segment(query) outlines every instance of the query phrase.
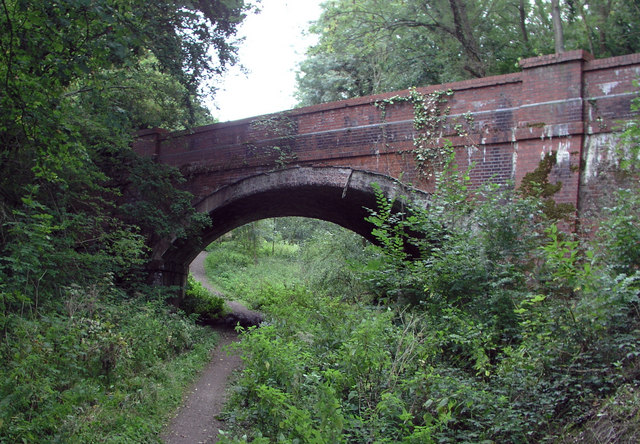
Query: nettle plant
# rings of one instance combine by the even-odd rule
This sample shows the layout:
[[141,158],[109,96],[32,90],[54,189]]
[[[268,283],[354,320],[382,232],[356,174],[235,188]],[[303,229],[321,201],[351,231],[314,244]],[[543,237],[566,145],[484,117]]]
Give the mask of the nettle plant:
[[[447,120],[450,116],[450,107],[445,105],[454,94],[453,90],[439,90],[429,93],[421,93],[413,86],[407,95],[397,95],[374,103],[375,106],[381,110],[383,124],[386,120],[388,107],[399,103],[409,103],[413,106],[414,116],[413,122],[415,131],[413,153],[418,171],[427,178],[431,178],[448,165],[454,155],[454,149],[451,141],[443,137],[447,132]],[[463,114],[464,123],[458,121],[450,123],[456,136],[464,137],[469,134],[464,127],[473,127],[474,121],[471,113]]]

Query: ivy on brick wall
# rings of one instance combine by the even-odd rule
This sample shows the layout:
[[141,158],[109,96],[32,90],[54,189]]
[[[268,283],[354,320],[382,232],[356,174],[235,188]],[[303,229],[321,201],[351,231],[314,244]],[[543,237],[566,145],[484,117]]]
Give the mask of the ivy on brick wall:
[[[431,178],[445,167],[452,159],[454,155],[453,143],[443,135],[450,133],[446,120],[450,117],[450,107],[446,105],[449,99],[454,93],[452,89],[440,90],[429,93],[421,93],[414,87],[409,89],[408,95],[398,95],[373,103],[377,108],[381,110],[383,123],[385,123],[388,107],[398,103],[410,103],[413,107],[414,116],[413,121],[415,132],[413,153],[418,171],[426,178]],[[453,133],[458,136],[468,136],[468,132],[465,128],[472,128],[474,123],[472,113],[464,113],[463,118],[466,125],[461,122],[451,122]]]
[[261,117],[251,122],[250,127],[250,131],[255,133],[255,141],[262,140],[268,142],[266,146],[257,146],[256,143],[250,142],[247,145],[255,154],[270,157],[275,156],[275,169],[282,169],[297,159],[296,155],[293,148],[293,143],[297,130],[297,122],[282,112],[277,114]]

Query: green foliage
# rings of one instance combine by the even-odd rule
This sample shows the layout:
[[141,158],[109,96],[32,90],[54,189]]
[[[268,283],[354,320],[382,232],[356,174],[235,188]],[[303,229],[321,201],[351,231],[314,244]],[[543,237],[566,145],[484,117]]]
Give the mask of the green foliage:
[[602,222],[602,227],[599,233],[599,238],[601,247],[597,252],[602,256],[602,260],[609,263],[614,272],[630,275],[640,270],[640,229],[638,215],[640,211],[640,196],[637,189],[622,189],[618,191],[615,197],[614,205],[603,209],[608,217]]
[[[340,294],[338,284],[327,294],[312,280],[294,284],[275,273],[276,283],[269,283],[265,274],[250,296],[266,314],[266,326],[245,331],[240,345],[246,366],[233,391],[225,416],[231,427],[225,442],[267,441],[296,442],[526,442],[559,441],[577,434],[581,423],[597,413],[591,408],[616,393],[618,385],[637,384],[640,328],[637,306],[640,283],[634,252],[636,247],[637,193],[624,191],[593,243],[564,234],[544,212],[546,196],[541,193],[524,194],[512,186],[491,186],[472,192],[462,171],[446,170],[438,176],[440,187],[426,211],[406,205],[403,213],[393,213],[394,205],[377,189],[377,206],[369,216],[380,246],[367,248],[369,255],[350,258],[353,273],[360,273],[360,287],[346,286],[345,291],[365,291],[361,296]],[[330,235],[305,244],[315,253],[322,242],[340,252],[345,239]],[[546,173],[528,183],[535,192],[545,188]],[[632,418],[625,432],[631,437],[639,422]],[[637,411],[637,404],[629,404],[627,411]],[[408,244],[419,254],[407,254]],[[326,263],[334,259],[327,255],[320,259]],[[371,295],[382,305],[373,307]]]
[[412,104],[414,113],[414,127],[416,131],[414,138],[414,152],[417,168],[424,176],[431,177],[449,163],[454,153],[450,141],[441,138],[443,123],[449,113],[449,107],[441,108],[447,101],[447,97],[453,95],[453,90],[437,91],[427,94],[418,93],[416,89],[411,87],[407,96],[396,96],[374,103],[382,111],[382,120],[385,120],[388,107],[397,103],[408,102]]
[[[43,1],[5,0],[0,6],[0,327],[3,339],[0,345],[0,442],[142,442],[155,440],[167,411],[181,400],[181,391],[194,369],[205,360],[212,339],[183,314],[171,313],[164,305],[167,294],[156,294],[143,284],[149,253],[147,246],[161,238],[189,238],[209,221],[191,207],[191,196],[176,189],[182,179],[177,171],[137,157],[130,148],[136,129],[158,126],[176,130],[211,120],[199,102],[199,82],[233,62],[235,48],[228,42],[247,9],[243,0],[226,0],[221,2],[98,0]],[[176,368],[166,362],[176,359]]]
[[555,220],[566,219],[576,210],[573,205],[565,203],[557,203],[553,197],[562,187],[562,182],[550,183],[549,176],[553,167],[557,163],[556,155],[556,151],[546,154],[534,171],[526,174],[522,179],[519,190],[522,196],[526,197],[528,196],[537,198],[541,200],[543,204],[543,212],[548,219]]
[[[302,106],[420,86],[440,84],[476,77],[515,72],[520,59],[554,53],[553,25],[551,19],[551,2],[547,0],[526,1],[518,0],[410,0],[399,2],[382,2],[375,0],[332,0],[323,3],[323,14],[310,30],[319,36],[318,43],[310,48],[300,68],[297,96]],[[598,58],[632,53],[640,51],[640,11],[635,0],[574,0],[560,3],[566,50],[586,49]]]
[[[598,237],[601,246],[598,250],[598,254],[603,262],[608,263],[614,272],[631,275],[640,269],[640,231],[638,214],[640,213],[640,117],[637,116],[628,122],[622,133],[620,142],[615,148],[619,161],[619,168],[627,181],[624,188],[619,189],[613,194],[613,198],[604,209],[604,218]],[[631,111],[637,114],[640,110],[640,96],[632,99]],[[633,85],[640,87],[637,80]]]
[[217,338],[195,324],[193,319],[171,312],[162,300],[125,299],[109,281],[85,288],[72,286],[62,290],[62,304],[54,308],[49,307],[41,317],[31,319],[4,311],[1,315],[3,334],[0,354],[0,442],[141,442],[153,439],[162,429],[164,420],[182,399],[182,391],[208,358],[208,352]]
[[260,118],[251,122],[250,129],[256,142],[267,140],[273,141],[274,145],[257,147],[253,142],[247,142],[247,148],[255,155],[260,155],[260,153],[266,153],[267,158],[262,161],[269,164],[272,160],[275,164],[275,169],[281,169],[287,167],[287,165],[296,160],[296,155],[292,146],[297,129],[297,123],[283,112],[276,115]]
[[[394,417],[391,398],[380,399],[379,388],[389,384],[389,375],[395,380],[392,353],[402,345],[393,343],[391,333],[395,331],[389,314],[376,315],[364,320],[346,304],[310,293],[301,288],[282,292],[277,303],[267,308],[274,317],[272,325],[247,331],[240,345],[248,365],[234,393],[232,403],[237,407],[226,415],[242,431],[247,424],[255,425],[261,436],[307,442],[358,442],[365,436],[393,436],[379,427],[383,423],[378,417],[385,414]],[[379,407],[380,413],[376,412],[376,406],[383,401],[387,408]]]
[[[325,222],[292,217],[266,220],[246,225],[235,230],[228,236],[207,247],[208,255],[205,261],[205,268],[210,281],[227,296],[245,301],[257,309],[269,302],[272,294],[277,295],[278,291],[301,285],[308,285],[323,293],[342,297],[355,296],[367,291],[367,287],[359,277],[359,271],[370,255],[367,250],[366,242],[360,237],[341,228]],[[351,289],[345,294],[345,288]]]
[[224,315],[226,311],[223,298],[213,294],[203,286],[200,282],[195,280],[192,275],[189,274],[184,297],[181,302],[181,306],[188,314],[195,313],[202,319],[209,320],[213,320]]
[[[479,17],[484,16],[486,22],[498,17],[487,14],[480,2],[465,5],[460,2],[421,2],[413,1],[400,3],[380,2],[369,0],[350,1],[337,0],[325,3],[323,14],[311,30],[320,36],[319,42],[309,50],[307,58],[301,65],[301,74],[298,79],[299,98],[304,105],[407,88],[411,86],[443,83],[462,78],[485,69],[474,50],[477,46],[478,34],[474,28],[480,24]],[[520,40],[515,29],[511,28],[507,31],[515,42]],[[461,14],[452,15],[452,5],[461,6]],[[490,51],[492,42],[486,38],[484,49]],[[502,8],[510,15],[516,13],[518,9]],[[496,53],[487,54],[487,60],[496,59]],[[492,28],[487,22],[487,30]]]
[[291,263],[290,259],[297,256],[296,248],[291,248],[289,244],[276,242],[275,246],[270,242],[255,238],[255,242],[260,244],[262,248],[253,251],[253,242],[247,246],[245,235],[247,230],[240,230],[234,233],[236,239],[217,242],[211,245],[207,249],[209,253],[205,261],[205,267],[209,280],[229,298],[245,301],[257,309],[268,300],[269,288],[275,293],[280,289],[289,286],[299,284],[302,271],[301,265],[295,262]]
[[179,173],[138,158],[129,149],[135,129],[161,125],[172,130],[203,122],[208,118],[198,102],[198,82],[234,61],[234,48],[228,41],[247,8],[242,0],[232,0],[212,6],[201,2],[155,2],[150,5],[144,2],[111,0],[60,2],[9,0],[0,4],[0,90],[0,189],[0,272],[5,293],[21,292],[29,301],[51,297],[57,285],[90,282],[109,272],[116,274],[123,284],[133,285],[146,254],[144,244],[162,236],[183,237],[208,222],[192,210],[189,196],[176,190]]
[[338,298],[345,298],[355,301],[366,300],[369,293],[369,287],[361,278],[362,270],[374,255],[368,242],[356,235],[339,227],[327,224],[318,227],[304,245],[301,254],[304,267],[305,283],[315,291]]
[[[622,132],[621,143],[616,147],[618,155],[620,159],[620,168],[623,172],[630,173],[637,179],[637,175],[640,169],[640,117],[637,116],[629,122]],[[631,106],[631,110],[634,114],[640,112],[640,97],[635,97],[632,101]],[[640,81],[637,80],[633,82],[636,88],[640,89]]]

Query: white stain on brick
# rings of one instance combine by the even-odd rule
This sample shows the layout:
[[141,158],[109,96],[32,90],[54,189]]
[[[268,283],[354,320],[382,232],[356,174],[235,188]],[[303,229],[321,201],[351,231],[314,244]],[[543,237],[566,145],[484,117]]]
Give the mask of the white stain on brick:
[[553,135],[551,126],[545,125],[542,130],[541,134],[540,139],[544,141],[546,139],[544,138],[548,138],[551,139]]
[[596,134],[587,137],[584,146],[586,152],[585,159],[584,168],[582,176],[583,183],[588,184],[593,179],[597,178],[599,172],[604,166],[605,171],[610,166],[618,165],[618,161],[614,147],[615,147],[618,141],[617,136],[610,134]]
[[600,88],[605,95],[609,95],[612,90],[619,85],[620,82],[614,81],[616,82],[611,82],[601,83]]
[[472,156],[474,152],[478,151],[478,148],[472,145],[467,147],[468,165],[471,165],[472,160]]
[[471,104],[474,110],[484,109],[486,106],[490,104],[489,102],[485,101],[472,101]]
[[561,142],[558,144],[558,148],[556,156],[557,161],[557,165],[561,167],[570,167],[570,152],[571,144],[569,140],[565,142]]
[[543,129],[541,137],[541,141],[547,138],[550,140],[554,137],[564,137],[569,136],[569,123],[564,123],[562,124],[550,125],[546,125]]
[[567,123],[562,123],[564,124],[559,124],[555,126],[557,130],[555,134],[559,137],[564,137],[569,136],[569,124]]
[[540,155],[540,159],[543,160],[548,151],[549,153],[552,152],[552,147],[548,147],[545,145],[543,145],[541,151]]
[[599,155],[596,142],[594,144],[594,139],[598,136],[589,136],[585,142],[586,154],[584,169],[582,176],[584,184],[588,184],[591,179],[597,177],[597,168]]

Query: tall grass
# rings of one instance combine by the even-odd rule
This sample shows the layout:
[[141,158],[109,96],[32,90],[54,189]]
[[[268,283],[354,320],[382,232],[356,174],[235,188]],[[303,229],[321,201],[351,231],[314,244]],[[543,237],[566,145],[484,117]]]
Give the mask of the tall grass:
[[151,299],[140,296],[131,299],[107,283],[93,288],[72,287],[62,290],[63,297],[59,304],[43,307],[37,316],[29,317],[10,315],[3,319],[10,327],[4,333],[0,349],[0,443],[35,442],[86,443],[93,442],[129,443],[157,442],[159,435],[171,412],[179,406],[184,391],[209,358],[209,352],[217,341],[217,335],[208,329],[197,326],[194,319],[169,307],[161,295]]

